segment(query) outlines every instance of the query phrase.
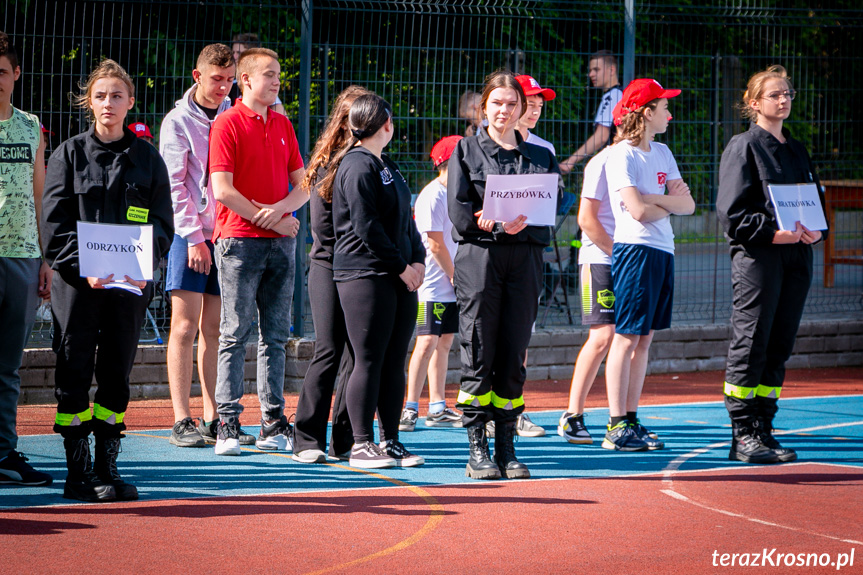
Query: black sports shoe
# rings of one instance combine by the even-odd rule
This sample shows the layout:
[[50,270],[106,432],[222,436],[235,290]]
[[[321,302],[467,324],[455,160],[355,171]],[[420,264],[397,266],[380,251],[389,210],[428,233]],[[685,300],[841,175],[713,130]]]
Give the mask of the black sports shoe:
[[639,420],[636,420],[636,423],[630,425],[637,437],[643,441],[647,446],[647,450],[658,450],[664,448],[664,442],[658,439],[657,435],[649,430],[641,424]]
[[360,443],[356,443],[352,448],[349,459],[349,465],[353,467],[368,469],[376,469],[394,467],[397,461],[389,455],[376,444],[370,441]]
[[218,437],[218,432],[219,420],[217,419],[208,423],[202,417],[196,429],[207,444],[215,444]]
[[176,422],[173,426],[169,442],[179,447],[205,447],[207,442],[196,427],[193,418],[187,417],[180,421]]
[[602,448],[613,450],[627,452],[633,452],[644,451],[648,449],[648,445],[640,438],[626,420],[620,422],[613,427],[607,425],[607,432],[602,444]]
[[36,470],[27,463],[28,459],[20,453],[16,451],[11,451],[9,455],[0,461],[0,484],[15,484],[25,486],[46,486],[52,484],[53,479],[50,475]]
[[[196,429],[207,444],[216,444],[218,437],[218,432],[219,420],[217,419],[211,422],[205,422],[203,418],[201,418]],[[240,445],[253,445],[255,442],[255,436],[244,432],[240,426],[239,431],[239,436],[238,438]]]
[[401,442],[394,440],[388,440],[378,445],[387,455],[394,459],[396,467],[413,467],[422,465],[426,462],[421,456],[410,453]]

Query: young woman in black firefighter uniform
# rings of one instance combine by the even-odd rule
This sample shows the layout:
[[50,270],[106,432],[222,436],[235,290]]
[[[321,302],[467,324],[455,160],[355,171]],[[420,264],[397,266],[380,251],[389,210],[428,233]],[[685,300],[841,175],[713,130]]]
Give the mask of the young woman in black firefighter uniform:
[[[138,499],[137,488],[121,479],[116,464],[130,392],[129,379],[146,310],[152,294],[152,283],[126,278],[126,282],[142,289],[143,296],[121,289],[104,289],[113,278],[79,278],[77,221],[132,225],[149,224],[153,226],[153,266],[167,253],[173,233],[173,217],[167,168],[156,150],[124,127],[127,112],[134,104],[134,87],[127,73],[115,62],[105,59],[90,75],[85,90],[76,103],[91,113],[94,123],[88,131],[65,141],[52,155],[48,165],[43,202],[42,241],[45,259],[56,272],[51,294],[54,319],[54,349],[56,353],[55,394],[59,403],[54,428],[64,439],[68,472],[63,497],[91,501]],[[91,413],[88,394],[94,374],[98,385]],[[95,434],[95,462],[91,465],[89,432]]]
[[821,187],[807,151],[782,125],[790,112],[795,93],[783,67],[772,66],[749,79],[741,108],[745,116],[754,121],[748,131],[732,138],[721,158],[716,212],[730,244],[733,292],[732,337],[728,353],[724,388],[725,402],[733,425],[733,438],[729,459],[752,463],[772,463],[794,461],[798,457],[793,449],[782,447],[771,433],[785,374],[785,364],[792,351],[813,273],[813,244],[822,239],[822,232],[807,229],[798,222],[794,231],[779,231],[774,209],[768,196],[767,184],[816,183],[821,194]]
[[[465,475],[476,479],[525,478],[530,476],[528,468],[516,459],[514,444],[516,420],[525,407],[522,392],[526,374],[523,363],[537,311],[542,279],[542,250],[549,244],[551,236],[549,227],[526,225],[523,215],[510,222],[496,222],[483,218],[481,213],[487,176],[494,174],[522,174],[559,173],[559,167],[552,153],[545,148],[526,143],[515,128],[519,118],[527,109],[526,97],[519,83],[508,72],[496,72],[488,77],[482,93],[481,106],[489,126],[480,128],[476,135],[460,141],[450,159],[447,191],[449,215],[454,225],[453,237],[459,244],[454,263],[454,284],[459,312],[459,330],[462,364],[461,386],[457,405],[463,412],[463,424],[469,434],[470,456]],[[492,418],[495,422],[495,458],[490,457],[485,425]],[[562,192],[562,183],[558,190],[559,200]]]

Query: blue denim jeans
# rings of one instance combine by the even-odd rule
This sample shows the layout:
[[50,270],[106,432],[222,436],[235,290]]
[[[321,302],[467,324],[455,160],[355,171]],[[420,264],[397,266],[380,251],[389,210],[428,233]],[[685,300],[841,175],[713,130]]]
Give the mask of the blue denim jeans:
[[40,258],[10,258],[0,257],[0,459],[4,458],[12,451],[17,449],[16,418],[17,414],[17,403],[20,391],[19,369],[22,363],[23,351],[30,336],[39,302],[38,293],[38,281],[41,262]]
[[250,335],[257,311],[259,330],[257,361],[257,389],[263,419],[278,419],[284,412],[284,389],[286,345],[290,334],[292,300],[294,284],[296,239],[287,237],[277,238],[234,238],[219,238],[215,251],[222,297],[217,380],[215,396],[220,417],[223,422],[237,422],[243,408],[240,402],[244,389],[245,345]]

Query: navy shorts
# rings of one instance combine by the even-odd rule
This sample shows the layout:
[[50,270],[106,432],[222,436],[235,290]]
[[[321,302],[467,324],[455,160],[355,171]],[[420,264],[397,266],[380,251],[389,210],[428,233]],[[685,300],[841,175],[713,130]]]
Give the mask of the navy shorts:
[[580,275],[582,310],[582,325],[615,325],[615,304],[616,300],[612,280],[611,266],[606,264],[581,264],[580,269]]
[[616,333],[639,335],[648,335],[651,330],[669,329],[671,323],[674,277],[674,256],[668,252],[647,246],[614,243],[612,255],[612,267],[613,289],[615,297]]
[[218,282],[218,273],[213,255],[214,249],[212,241],[204,240],[211,254],[211,267],[209,275],[197,272],[188,267],[188,242],[180,236],[175,234],[167,259],[166,278],[166,291],[181,290],[197,293],[220,296],[221,294]]
[[458,323],[458,307],[456,302],[423,302],[418,302],[417,323],[417,335],[433,335],[437,336],[457,333],[459,328]]

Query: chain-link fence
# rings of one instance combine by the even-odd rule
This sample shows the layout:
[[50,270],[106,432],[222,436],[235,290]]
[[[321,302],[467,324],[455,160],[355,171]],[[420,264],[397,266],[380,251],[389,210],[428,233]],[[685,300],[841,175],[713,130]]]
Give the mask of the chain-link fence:
[[[321,131],[334,96],[350,84],[363,84],[391,101],[395,113],[396,136],[388,149],[416,193],[435,176],[427,153],[441,136],[464,132],[468,121],[458,109],[463,94],[479,90],[486,74],[501,67],[532,75],[559,95],[545,106],[536,133],[555,144],[560,159],[571,155],[594,131],[594,115],[602,93],[587,79],[590,54],[606,49],[618,56],[621,84],[633,77],[651,77],[684,93],[671,102],[674,120],[662,140],[671,147],[698,203],[694,216],[673,218],[677,237],[675,301],[675,321],[726,322],[731,308],[730,263],[714,210],[719,158],[728,139],[746,128],[734,108],[749,75],[773,63],[785,65],[799,94],[787,126],[808,148],[823,179],[848,184],[850,193],[863,195],[863,112],[858,104],[863,78],[863,12],[855,0],[815,3],[798,0],[713,0],[705,2],[483,0],[306,0],[302,2],[154,1],[84,1],[28,2],[4,0],[0,23],[20,51],[23,74],[12,103],[39,116],[50,130],[49,149],[87,128],[85,117],[70,106],[67,96],[101,57],[116,58],[136,80],[137,101],[128,121],[145,121],[156,135],[162,118],[189,85],[196,54],[209,42],[229,43],[234,34],[252,32],[281,56],[283,90],[281,97],[296,128],[304,155]],[[579,324],[574,241],[577,233],[574,209],[556,234],[560,257],[549,249],[540,325]],[[863,312],[863,266],[844,264],[826,267],[822,244],[816,250],[816,272],[806,310],[807,315]],[[863,250],[863,216],[858,208],[838,211],[833,235],[835,250]],[[152,307],[153,323],[166,336],[169,301],[161,290]],[[565,179],[568,191],[579,193],[583,163]],[[301,305],[297,330],[313,331],[307,307]],[[36,333],[45,341],[50,325],[40,322]],[[833,287],[826,287],[825,271],[833,271]]]

